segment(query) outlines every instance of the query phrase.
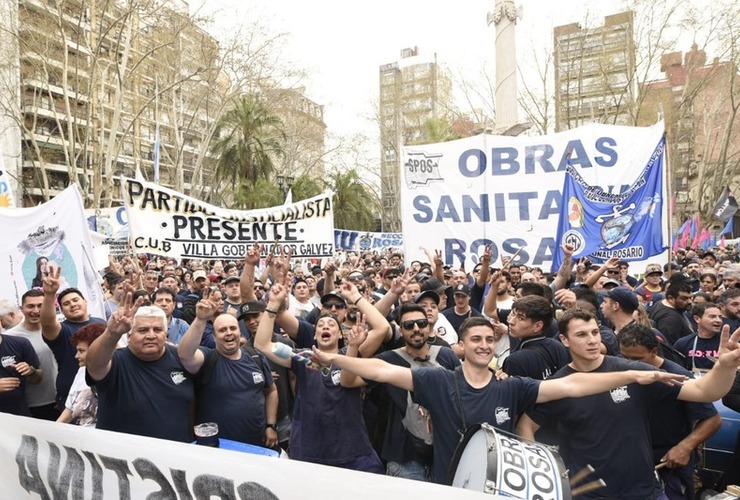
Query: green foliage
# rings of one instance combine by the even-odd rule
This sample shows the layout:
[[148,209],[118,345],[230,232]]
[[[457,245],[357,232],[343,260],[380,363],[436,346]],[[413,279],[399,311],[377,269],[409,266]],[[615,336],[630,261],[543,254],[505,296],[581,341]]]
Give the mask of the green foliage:
[[329,184],[334,193],[333,202],[335,228],[353,230],[372,231],[376,227],[375,216],[379,208],[378,200],[362,180],[355,169],[342,172],[333,172],[329,178]]

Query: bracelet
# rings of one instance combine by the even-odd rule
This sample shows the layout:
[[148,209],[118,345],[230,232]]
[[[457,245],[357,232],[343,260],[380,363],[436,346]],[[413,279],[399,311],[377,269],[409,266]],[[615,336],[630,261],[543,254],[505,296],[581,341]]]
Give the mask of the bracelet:
[[277,428],[276,424],[272,424],[268,423],[264,426],[267,428],[270,428],[274,430],[277,430]]
[[353,305],[357,305],[359,302],[360,301],[365,297],[361,296],[357,299],[357,300],[353,302]]
[[32,371],[31,372],[29,375],[30,376],[32,376],[36,374],[37,370],[34,366],[29,365]]
[[268,308],[266,308],[265,311],[274,315],[277,315],[278,311],[272,310]]

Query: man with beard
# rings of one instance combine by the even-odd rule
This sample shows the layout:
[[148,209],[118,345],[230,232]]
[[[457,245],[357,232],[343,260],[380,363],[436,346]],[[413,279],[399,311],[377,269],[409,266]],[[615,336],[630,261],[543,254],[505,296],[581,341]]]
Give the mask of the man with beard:
[[[277,419],[278,395],[267,360],[252,348],[241,348],[240,343],[241,336],[237,319],[230,314],[222,313],[215,302],[205,298],[196,305],[196,318],[178,345],[178,355],[186,371],[201,375],[196,386],[196,423],[214,422],[218,424],[220,437],[259,446],[273,447],[277,444]],[[213,321],[215,349],[199,347],[208,320]]]
[[684,313],[690,307],[692,290],[691,284],[685,279],[678,279],[668,285],[665,292],[665,298],[661,301],[654,304],[649,314],[650,319],[654,322],[655,326],[672,346],[679,338],[694,334]]
[[717,358],[720,345],[720,332],[723,325],[720,309],[713,303],[695,304],[692,309],[692,314],[697,324],[697,333],[678,339],[674,344],[674,348],[685,356],[686,369],[693,371],[697,369],[711,369],[715,363],[709,358]]
[[727,324],[732,332],[740,327],[740,289],[734,288],[735,287],[725,290],[716,301],[721,313],[723,324]]
[[[386,471],[388,475],[399,477],[428,481],[431,468],[431,445],[425,445],[403,425],[408,406],[411,402],[409,391],[391,385],[369,382],[370,386],[382,386],[388,395],[391,403],[381,457],[387,461]],[[427,342],[431,326],[426,311],[420,305],[407,303],[400,306],[398,310],[398,320],[404,340],[404,347],[380,353],[376,357],[394,365],[405,367],[441,366],[449,370],[454,370],[461,363],[449,347],[431,346]],[[341,381],[342,387],[360,387],[368,385],[367,381],[343,369]],[[351,338],[346,355],[357,357],[359,345]],[[426,291],[422,300],[433,300],[434,292]]]

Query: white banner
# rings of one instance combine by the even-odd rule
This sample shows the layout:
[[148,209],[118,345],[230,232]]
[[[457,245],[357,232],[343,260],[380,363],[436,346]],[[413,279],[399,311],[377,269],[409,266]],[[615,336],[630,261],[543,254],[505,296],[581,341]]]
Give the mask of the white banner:
[[107,255],[120,256],[129,255],[133,252],[128,245],[129,229],[125,207],[115,207],[95,209],[85,209],[90,230],[105,236],[102,242],[107,248]]
[[0,444],[0,496],[14,500],[63,498],[108,499],[142,499],[147,498],[205,500],[209,498],[251,500],[352,498],[358,500],[423,498],[429,500],[455,498],[464,499],[500,497],[421,482],[306,463],[136,436],[39,420],[0,413],[0,424],[3,434]]
[[[445,264],[458,266],[462,263],[476,262],[487,244],[493,245],[493,263],[502,256],[509,256],[522,249],[515,262],[550,270],[557,230],[566,164],[572,164],[588,183],[613,193],[625,192],[642,172],[664,131],[663,122],[650,127],[626,127],[595,124],[551,135],[535,137],[515,137],[482,135],[445,143],[404,147],[402,153],[402,218],[407,263],[419,257],[419,246],[442,250]],[[667,227],[654,229],[663,231],[667,242]]]
[[10,184],[10,178],[5,169],[3,156],[0,150],[0,208],[9,207],[15,207],[15,199]]
[[124,179],[122,184],[124,203],[127,211],[133,251],[137,253],[153,253],[176,258],[227,259],[243,258],[248,246],[257,243],[265,245],[265,255],[276,246],[291,249],[293,257],[318,258],[334,256],[332,194],[327,193],[292,204],[250,211],[228,210],[211,205],[164,187],[142,180]]
[[348,230],[344,230],[334,229],[334,244],[337,249],[352,251],[383,251],[393,249],[401,250],[403,247],[403,233],[368,232]]
[[5,277],[0,282],[0,297],[18,301],[28,289],[41,287],[43,276],[49,266],[62,266],[60,291],[70,287],[79,289],[88,301],[88,309],[91,316],[105,317],[103,306],[104,297],[99,282],[100,277],[95,269],[92,244],[81,197],[76,185],[72,185],[48,202],[35,207],[7,209],[0,210],[0,226],[3,230],[0,246],[0,276]]

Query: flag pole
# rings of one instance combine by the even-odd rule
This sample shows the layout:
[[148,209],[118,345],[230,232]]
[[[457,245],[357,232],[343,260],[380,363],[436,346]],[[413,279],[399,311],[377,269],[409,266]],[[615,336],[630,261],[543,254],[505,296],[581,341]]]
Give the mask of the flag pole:
[[667,136],[665,130],[664,113],[662,103],[659,107],[659,120],[663,122],[663,137],[665,144],[665,164],[663,184],[665,192],[668,198],[667,236],[668,246],[668,265],[673,261],[673,244],[672,240],[673,232],[673,218],[675,214],[675,194],[670,179],[672,179],[671,173],[670,150],[668,146]]

